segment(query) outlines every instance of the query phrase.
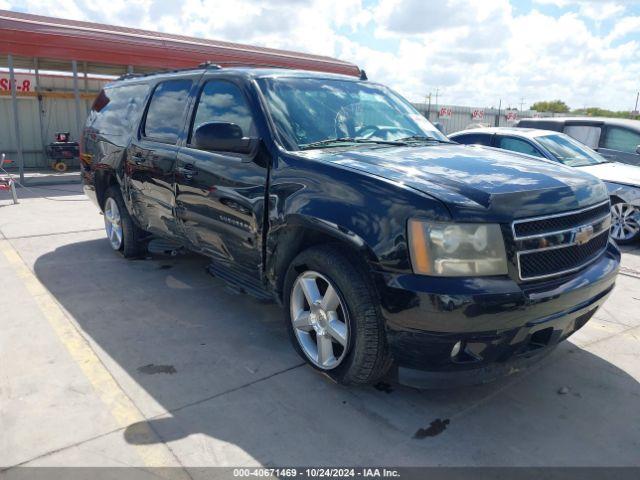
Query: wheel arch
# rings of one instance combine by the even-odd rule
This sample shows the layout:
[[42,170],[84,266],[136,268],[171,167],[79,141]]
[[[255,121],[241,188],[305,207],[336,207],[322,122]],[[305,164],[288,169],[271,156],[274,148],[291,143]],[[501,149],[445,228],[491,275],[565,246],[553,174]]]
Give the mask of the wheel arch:
[[120,188],[120,184],[115,171],[109,168],[110,169],[103,169],[95,171],[95,178],[94,182],[97,202],[102,212],[104,210],[104,204],[107,190],[113,186]]
[[371,264],[377,263],[378,259],[373,250],[361,236],[346,228],[327,221],[303,215],[291,215],[284,224],[270,234],[267,243],[267,250],[266,275],[274,290],[278,301],[282,301],[285,276],[292,261],[301,252],[316,245],[329,244],[336,245],[368,270],[372,269]]

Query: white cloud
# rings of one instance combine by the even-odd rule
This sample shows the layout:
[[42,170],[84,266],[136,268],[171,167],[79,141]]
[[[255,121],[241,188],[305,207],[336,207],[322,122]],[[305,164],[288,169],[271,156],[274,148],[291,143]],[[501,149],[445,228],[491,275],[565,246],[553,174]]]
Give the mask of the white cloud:
[[[538,100],[561,98],[574,107],[590,105],[621,109],[627,108],[637,88],[640,75],[640,17],[625,13],[631,2],[568,0],[534,0],[539,5],[552,3],[561,8],[559,16],[554,17],[533,9],[525,14],[515,12],[508,0],[378,0],[374,6],[366,7],[361,0],[187,0],[180,2],[169,0],[110,0],[108,10],[89,0],[30,0],[28,4],[21,0],[7,0],[11,4],[34,13],[86,20],[335,56],[352,61],[365,68],[371,79],[387,84],[412,100],[423,101],[427,93],[439,89],[441,103],[486,106],[497,105],[500,98],[507,105],[517,105],[523,97],[528,105]],[[592,25],[606,19],[614,26],[603,33]]]

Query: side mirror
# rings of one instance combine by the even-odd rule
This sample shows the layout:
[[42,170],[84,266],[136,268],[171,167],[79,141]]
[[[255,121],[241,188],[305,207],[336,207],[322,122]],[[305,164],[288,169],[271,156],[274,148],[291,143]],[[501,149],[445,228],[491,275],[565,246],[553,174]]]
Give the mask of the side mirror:
[[640,154],[640,146],[639,144],[636,148],[636,153],[639,154]]
[[212,151],[230,152],[248,154],[253,151],[258,139],[243,137],[242,130],[237,124],[222,122],[208,122],[200,125],[194,133],[192,142],[195,148],[203,150]]

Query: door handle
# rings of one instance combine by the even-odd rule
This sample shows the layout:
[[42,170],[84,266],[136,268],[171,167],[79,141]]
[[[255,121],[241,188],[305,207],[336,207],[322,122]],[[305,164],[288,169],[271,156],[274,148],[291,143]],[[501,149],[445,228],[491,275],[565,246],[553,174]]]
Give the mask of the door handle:
[[133,153],[132,156],[133,160],[136,165],[140,165],[145,162],[145,160],[141,153],[135,152],[137,153]]
[[176,170],[177,173],[183,176],[187,179],[191,179],[198,173],[193,164],[186,164],[182,167],[177,167]]

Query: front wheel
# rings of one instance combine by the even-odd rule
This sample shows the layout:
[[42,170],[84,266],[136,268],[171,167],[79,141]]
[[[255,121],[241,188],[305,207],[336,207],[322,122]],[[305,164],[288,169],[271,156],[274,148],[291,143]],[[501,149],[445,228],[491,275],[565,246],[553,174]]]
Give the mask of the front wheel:
[[629,244],[634,242],[640,238],[640,208],[622,201],[618,201],[611,205],[612,222],[611,233],[612,238],[619,244]]
[[286,321],[292,342],[298,354],[314,368],[324,372],[338,382],[344,384],[363,384],[374,383],[384,375],[391,362],[387,351],[383,319],[380,313],[374,288],[365,268],[345,255],[336,246],[321,246],[308,249],[297,256],[288,270],[285,280]]

